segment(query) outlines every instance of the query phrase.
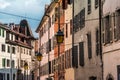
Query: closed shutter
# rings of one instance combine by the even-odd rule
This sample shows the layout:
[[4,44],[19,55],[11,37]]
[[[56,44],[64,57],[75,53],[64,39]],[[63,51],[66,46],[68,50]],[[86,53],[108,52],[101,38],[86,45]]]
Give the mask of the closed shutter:
[[72,66],[78,68],[78,46],[74,46],[72,52]]
[[85,43],[81,42],[79,44],[79,64],[80,66],[84,66],[84,44]]
[[88,58],[91,59],[92,57],[92,48],[91,37],[91,33],[88,33],[87,36],[88,50]]
[[97,28],[96,31],[96,55],[98,55],[100,51],[99,48],[100,46],[99,43],[100,45],[99,40],[100,42],[99,37],[99,32]]
[[5,67],[6,61],[6,59],[4,57],[2,60],[2,67]]

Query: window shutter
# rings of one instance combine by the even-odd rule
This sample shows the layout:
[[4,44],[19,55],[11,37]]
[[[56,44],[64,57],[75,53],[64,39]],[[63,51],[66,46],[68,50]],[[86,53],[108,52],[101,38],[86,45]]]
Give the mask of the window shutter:
[[109,23],[110,25],[109,20],[109,15],[105,17],[105,44],[106,44],[110,43],[110,27]]
[[85,43],[81,42],[79,44],[79,65],[83,67],[84,65],[84,44]]
[[91,12],[91,0],[88,0],[88,14],[92,13]]
[[91,37],[91,33],[88,33],[87,36],[88,48],[88,58],[91,59],[92,57],[92,50]]
[[49,46],[49,51],[51,51],[51,39],[49,39],[49,45],[48,48]]
[[100,1],[96,0],[95,1],[95,8],[99,7],[98,6],[98,2]]
[[80,25],[80,29],[82,29],[85,25],[85,9],[86,8],[82,9],[79,15],[80,15],[79,17],[80,19],[80,23],[79,21]]
[[2,60],[2,66],[5,67],[6,61],[6,59],[4,57]]
[[100,44],[99,41],[99,32],[97,28],[96,31],[96,55],[98,55],[100,51],[99,48],[100,47],[99,44]]
[[66,39],[68,36],[68,24],[66,24]]
[[49,61],[49,74],[51,74],[51,61]]
[[69,0],[62,0],[62,9],[67,9],[67,4],[68,2],[67,1]]
[[120,10],[117,10],[116,14],[117,13],[116,17],[117,19],[116,23],[117,21],[117,26],[116,24],[117,30],[117,39],[120,39],[120,22],[119,24],[120,20],[120,15],[119,17],[120,13]]
[[113,16],[113,22],[114,26],[113,24],[114,28],[114,40],[117,40],[117,33],[116,20],[116,13],[114,13]]
[[78,68],[78,46],[74,46],[72,52],[72,66]]
[[73,24],[72,18],[70,21],[70,34],[72,34]]

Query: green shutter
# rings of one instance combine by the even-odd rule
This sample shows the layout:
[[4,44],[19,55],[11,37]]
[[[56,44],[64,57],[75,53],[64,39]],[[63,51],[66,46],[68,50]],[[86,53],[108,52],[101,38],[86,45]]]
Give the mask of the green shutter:
[[0,29],[0,37],[1,35],[1,27]]
[[2,60],[2,66],[5,67],[5,63],[6,59],[4,57]]
[[4,38],[4,28],[2,31],[2,35]]

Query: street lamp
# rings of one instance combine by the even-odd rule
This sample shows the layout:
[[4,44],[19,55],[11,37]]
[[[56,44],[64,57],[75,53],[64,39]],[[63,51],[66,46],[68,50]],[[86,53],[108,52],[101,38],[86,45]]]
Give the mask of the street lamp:
[[[24,64],[24,70],[27,72],[25,73],[29,73],[25,70],[28,70],[28,63],[26,61]],[[28,80],[28,77],[27,78],[25,74],[25,80],[27,79]],[[26,75],[28,76],[28,74]]]
[[59,59],[60,53],[60,44],[63,43],[64,37],[64,36],[63,32],[59,29],[56,35],[55,34],[58,46],[58,80],[59,80],[59,76],[60,74],[59,70],[60,66],[59,68],[60,61]]
[[40,61],[41,61],[43,56],[42,55],[39,51],[36,55],[36,57],[39,62],[39,80],[40,80]]
[[57,42],[58,44],[63,43],[64,37],[64,33],[59,29],[56,35],[55,34]]
[[60,66],[59,68],[60,60],[59,61],[60,52],[60,44],[63,43],[64,38],[64,34],[60,29],[60,1],[58,0],[54,0],[57,4],[58,2],[58,8],[59,6],[58,11],[58,31],[55,36],[56,36],[56,40],[58,45],[58,80],[60,79],[59,77],[60,73],[59,70]]

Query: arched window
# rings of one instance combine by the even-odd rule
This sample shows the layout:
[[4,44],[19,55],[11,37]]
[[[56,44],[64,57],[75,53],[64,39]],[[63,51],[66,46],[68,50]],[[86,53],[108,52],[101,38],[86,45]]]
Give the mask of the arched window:
[[113,76],[111,75],[113,74],[108,74],[106,80],[114,80]]

